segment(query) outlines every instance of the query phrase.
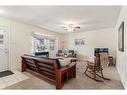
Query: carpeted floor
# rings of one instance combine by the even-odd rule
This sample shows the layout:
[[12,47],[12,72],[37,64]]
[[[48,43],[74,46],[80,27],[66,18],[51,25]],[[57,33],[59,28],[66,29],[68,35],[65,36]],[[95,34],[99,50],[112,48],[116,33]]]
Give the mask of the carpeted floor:
[[[102,82],[97,82],[87,77],[84,73],[85,67],[86,69],[86,64],[83,62],[77,62],[77,69],[76,78],[74,79],[70,79],[72,80],[67,81],[62,89],[124,89],[122,84],[120,80],[120,78],[116,69],[114,66],[106,67],[105,65],[103,72],[105,77],[107,77],[111,79],[111,81],[104,80],[106,81]],[[31,78],[30,79],[23,81],[19,83],[13,85],[6,88],[4,89],[55,89],[55,86],[34,76],[26,72],[23,73]]]

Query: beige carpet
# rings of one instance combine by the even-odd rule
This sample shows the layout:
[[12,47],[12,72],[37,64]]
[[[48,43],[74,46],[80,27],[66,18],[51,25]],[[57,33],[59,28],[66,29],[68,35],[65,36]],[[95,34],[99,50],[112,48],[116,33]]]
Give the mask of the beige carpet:
[[[77,71],[76,78],[74,79],[70,79],[72,80],[67,81],[62,89],[124,89],[122,84],[120,80],[120,78],[116,69],[114,66],[106,67],[104,67],[104,71],[103,72],[105,77],[107,77],[111,79],[111,81],[104,80],[106,81],[102,82],[97,82],[87,77],[84,73],[85,67],[86,69],[86,64],[83,62],[77,62]],[[27,80],[21,82],[8,87],[5,89],[55,89],[55,86],[47,82],[35,77],[35,76],[32,75],[26,72],[23,73],[31,78]]]

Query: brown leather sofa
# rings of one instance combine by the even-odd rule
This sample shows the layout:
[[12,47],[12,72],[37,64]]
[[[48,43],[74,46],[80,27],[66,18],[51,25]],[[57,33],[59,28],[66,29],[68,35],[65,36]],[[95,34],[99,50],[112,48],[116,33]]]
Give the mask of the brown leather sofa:
[[69,81],[68,80],[76,77],[76,65],[75,63],[71,63],[63,67],[60,64],[59,60],[54,58],[44,57],[39,57],[33,56],[23,55],[22,57],[21,55],[22,61],[22,72],[25,71],[27,71],[40,78],[52,83],[56,85],[56,89],[61,89],[65,82],[65,81]]

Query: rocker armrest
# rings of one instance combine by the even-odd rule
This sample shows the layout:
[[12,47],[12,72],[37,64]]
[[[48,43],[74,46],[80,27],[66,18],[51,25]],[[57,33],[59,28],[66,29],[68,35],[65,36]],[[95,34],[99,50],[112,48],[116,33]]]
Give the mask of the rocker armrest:
[[87,64],[94,64],[94,62],[87,61]]
[[87,61],[87,66],[92,66],[92,67],[96,64],[93,62]]

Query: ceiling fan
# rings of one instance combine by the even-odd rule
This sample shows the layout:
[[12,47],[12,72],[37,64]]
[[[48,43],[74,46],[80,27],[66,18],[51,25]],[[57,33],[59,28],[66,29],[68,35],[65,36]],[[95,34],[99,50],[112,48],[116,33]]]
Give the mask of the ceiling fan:
[[73,25],[75,24],[66,24],[68,25],[64,27],[64,30],[67,31],[72,32],[77,31],[77,29],[81,28],[78,26]]

